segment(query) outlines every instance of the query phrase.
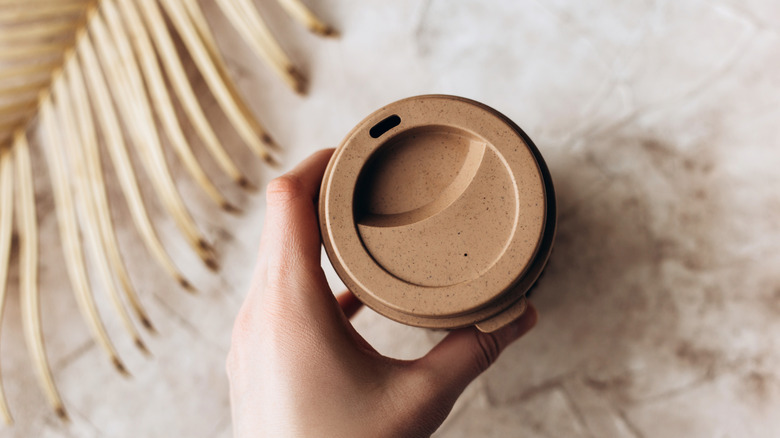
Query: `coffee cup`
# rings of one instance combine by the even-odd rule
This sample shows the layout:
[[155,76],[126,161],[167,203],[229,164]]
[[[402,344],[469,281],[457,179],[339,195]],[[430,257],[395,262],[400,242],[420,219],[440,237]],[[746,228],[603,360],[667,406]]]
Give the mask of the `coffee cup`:
[[555,193],[549,171],[537,147],[517,125],[496,110],[475,101],[455,96],[423,95],[396,101],[369,115],[348,134],[332,156],[323,179],[319,202],[319,222],[326,252],[341,280],[362,302],[384,316],[408,325],[442,329],[452,329],[473,325],[485,332],[495,331],[520,316],[526,309],[526,294],[545,268],[553,245],[557,219]]

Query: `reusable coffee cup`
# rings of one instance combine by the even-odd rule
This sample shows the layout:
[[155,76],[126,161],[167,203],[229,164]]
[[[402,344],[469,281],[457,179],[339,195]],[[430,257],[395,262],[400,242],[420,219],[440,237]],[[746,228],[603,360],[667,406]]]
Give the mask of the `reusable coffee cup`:
[[443,95],[424,95],[397,101],[369,115],[346,136],[331,158],[323,180],[319,200],[319,219],[324,246],[337,274],[358,299],[382,315],[405,324],[431,328],[452,329],[472,325],[485,332],[495,331],[520,316],[526,309],[525,295],[543,271],[551,251],[556,229],[556,201],[552,182],[547,166],[535,145],[517,125],[494,109],[470,99]]

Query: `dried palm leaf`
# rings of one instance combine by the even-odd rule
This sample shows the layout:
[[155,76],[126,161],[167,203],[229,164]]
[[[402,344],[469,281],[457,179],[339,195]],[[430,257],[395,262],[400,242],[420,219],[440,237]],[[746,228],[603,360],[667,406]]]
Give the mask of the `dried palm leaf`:
[[[258,156],[269,162],[274,162],[266,147],[274,145],[271,137],[252,115],[249,109],[240,97],[236,88],[232,81],[228,80],[227,68],[216,47],[213,36],[205,24],[205,18],[194,0],[183,0],[184,5],[180,4],[182,0],[160,0],[197,66],[215,97],[225,113],[242,138]],[[143,6],[147,6],[151,9],[156,6],[153,0],[140,0]]]
[[270,30],[250,1],[244,0],[217,0],[217,3],[235,27],[239,29],[256,54],[267,61],[288,84],[292,89],[299,93],[303,92],[305,86],[302,75],[296,70],[292,62],[273,36]]
[[[42,99],[41,115],[45,140],[45,154],[52,180],[52,184],[56,209],[62,242],[65,262],[77,300],[85,319],[89,324],[97,341],[106,352],[110,359],[120,371],[124,372],[125,368],[120,359],[102,324],[90,287],[83,254],[73,198],[70,188],[70,178],[64,161],[62,148],[56,139],[64,137],[54,119],[54,110],[50,98],[47,96]],[[97,230],[91,230],[88,226],[82,228],[91,234]],[[61,76],[54,81],[61,84]]]
[[[229,211],[236,210],[211,180],[194,155],[174,106],[177,99],[188,121],[220,169],[241,187],[252,185],[223,148],[192,89],[166,23],[169,19],[223,112],[244,143],[263,159],[271,163],[273,142],[239,94],[197,0],[0,0],[0,322],[3,314],[15,211],[19,239],[20,301],[25,340],[44,393],[58,416],[68,418],[49,368],[41,329],[40,298],[37,282],[38,264],[38,237],[28,131],[40,127],[44,159],[50,175],[67,272],[79,308],[96,341],[119,371],[127,372],[103,324],[89,279],[87,259],[130,337],[140,349],[146,350],[135,320],[147,329],[153,329],[122,258],[113,224],[101,156],[104,146],[141,240],[160,265],[185,288],[192,289],[163,246],[150,219],[130,156],[134,150],[160,202],[204,264],[216,270],[216,257],[204,234],[200,231],[180,195],[169,170],[164,149],[169,144],[189,175],[216,204]],[[304,81],[249,0],[220,0],[218,5],[245,40],[294,90],[302,92]],[[299,0],[278,0],[285,10],[317,34],[333,35],[332,29],[317,19]],[[8,424],[12,421],[0,378],[0,414]]]
[[308,28],[313,33],[328,37],[336,37],[338,34],[334,28],[320,20],[308,7],[299,0],[278,0],[280,4],[288,13],[291,16]]
[[28,144],[24,133],[18,130],[14,137],[14,152],[19,193],[18,214],[20,249],[19,253],[20,265],[20,300],[21,314],[25,340],[42,388],[49,402],[59,417],[66,419],[67,415],[59,393],[54,383],[48,362],[41,330],[41,324],[39,300],[39,291],[37,282],[38,270],[38,245],[37,222],[35,210],[35,198]]
[[73,108],[78,124],[77,145],[81,145],[84,158],[85,171],[80,176],[86,175],[88,193],[84,195],[88,198],[86,202],[93,202],[102,242],[105,252],[120,284],[136,316],[145,328],[153,331],[153,327],[132,284],[120,252],[112,224],[101,165],[101,161],[92,114],[88,104],[82,76],[77,63],[69,63],[67,74],[69,78],[70,91],[73,98]]
[[[6,285],[12,237],[13,215],[13,174],[12,159],[10,150],[4,150],[0,149],[0,328],[2,325],[2,321],[4,313],[6,298]],[[4,389],[0,377],[0,411],[6,424],[12,422],[12,418],[8,407]]]
[[[178,120],[163,76],[157,60],[157,55],[152,45],[147,32],[135,8],[132,1],[122,1],[124,20],[127,24],[129,35],[135,46],[153,103],[161,120],[165,132],[179,157],[192,177],[196,180],[201,187],[217,204],[230,211],[236,210],[224,197],[205,173],[196,159],[185,137]],[[122,22],[112,0],[105,2],[104,7],[111,22],[120,32],[123,28]],[[116,35],[119,39],[125,35]]]
[[[162,266],[185,288],[191,289],[191,285],[183,276],[176,267],[160,241],[152,225],[143,202],[135,173],[132,167],[117,115],[111,100],[109,91],[90,42],[87,38],[82,38],[79,42],[79,51],[80,59],[84,66],[84,76],[91,85],[92,89],[91,95],[102,133],[106,139],[105,144],[108,150],[135,225],[148,249]],[[79,63],[71,63],[68,68],[73,71],[71,83],[79,83],[77,79],[80,69]],[[90,111],[82,114],[86,119],[91,116]]]
[[[169,79],[192,125],[212,156],[223,171],[241,186],[249,186],[249,181],[238,168],[222,146],[208,121],[188,80],[177,51],[158,9],[156,4],[152,1],[149,6],[141,2],[141,12],[145,13],[146,23],[153,38],[154,44],[162,61]],[[134,1],[124,0],[120,3],[124,9],[135,7]]]

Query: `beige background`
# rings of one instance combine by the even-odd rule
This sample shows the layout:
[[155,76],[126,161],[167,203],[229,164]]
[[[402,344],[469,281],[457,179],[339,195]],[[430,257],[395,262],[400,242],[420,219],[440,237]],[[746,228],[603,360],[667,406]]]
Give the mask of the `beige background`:
[[[536,330],[506,351],[497,364],[468,389],[441,430],[440,437],[772,437],[780,433],[780,171],[780,6],[775,0],[665,1],[386,1],[312,0],[314,9],[343,32],[340,40],[319,40],[288,20],[271,0],[258,0],[287,49],[312,80],[308,97],[294,96],[248,49],[211,2],[203,2],[240,87],[252,107],[283,147],[283,171],[319,147],[335,146],[353,125],[373,110],[396,99],[423,93],[454,93],[482,101],[507,114],[530,134],[548,161],[559,193],[560,220],[557,244],[545,276],[533,299],[542,317]],[[222,215],[186,176],[178,179],[196,218],[216,244],[224,267],[216,276],[201,267],[158,204],[150,202],[162,236],[201,293],[188,296],[154,264],[137,240],[119,196],[114,197],[124,253],[160,334],[147,338],[154,356],[146,359],[132,347],[113,316],[108,325],[134,378],[119,377],[92,342],[80,318],[65,276],[45,166],[36,152],[38,209],[42,230],[42,272],[44,329],[57,380],[74,423],[65,426],[49,411],[37,387],[22,342],[18,311],[16,263],[12,267],[10,296],[2,336],[2,369],[17,426],[0,429],[2,437],[230,437],[231,429],[224,363],[233,318],[247,288],[263,221],[263,192],[241,194],[209,164],[208,169],[246,212],[239,216]],[[395,324],[365,310],[354,323],[379,350],[394,357],[409,358],[424,354],[440,335]],[[194,80],[228,147],[261,186],[281,171],[265,167],[242,147],[193,69]]]

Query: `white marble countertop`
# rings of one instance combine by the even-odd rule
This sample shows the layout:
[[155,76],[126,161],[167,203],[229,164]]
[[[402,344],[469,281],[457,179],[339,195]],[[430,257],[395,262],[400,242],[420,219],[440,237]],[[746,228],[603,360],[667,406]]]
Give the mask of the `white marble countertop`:
[[[312,8],[341,31],[341,39],[326,40],[313,37],[287,18],[271,0],[257,0],[293,58],[310,78],[309,94],[304,99],[291,93],[239,38],[212,2],[204,2],[230,67],[250,105],[283,147],[282,169],[273,170],[252,157],[222,118],[200,77],[194,80],[227,145],[260,186],[318,148],[333,146],[364,116],[393,100],[417,94],[446,93],[477,99],[507,114],[532,137],[551,167],[560,203],[558,238],[550,265],[533,298],[541,316],[537,329],[507,350],[498,362],[468,389],[437,436],[444,437],[716,437],[772,437],[780,431],[780,77],[780,3],[770,0],[670,1],[391,1],[311,0]],[[185,293],[152,262],[137,239],[120,202],[115,202],[124,254],[159,334],[147,338],[153,356],[146,358],[134,349],[114,319],[108,324],[133,377],[125,380],[114,371],[88,335],[66,282],[46,171],[36,174],[41,226],[44,329],[55,375],[73,421],[65,426],[51,413],[40,394],[23,345],[18,312],[7,310],[2,336],[2,369],[17,425],[0,429],[2,437],[229,437],[231,428],[224,363],[233,319],[248,285],[262,227],[264,195],[237,191],[212,166],[207,169],[245,211],[240,217],[223,214],[183,174],[178,180],[197,221],[217,244],[222,269],[216,276],[199,265],[158,205],[151,206],[162,237],[201,291],[196,296]],[[354,324],[382,353],[401,358],[420,357],[441,335],[399,325],[364,309]],[[16,268],[13,264],[8,309],[17,309]],[[335,288],[339,281],[328,266]]]

